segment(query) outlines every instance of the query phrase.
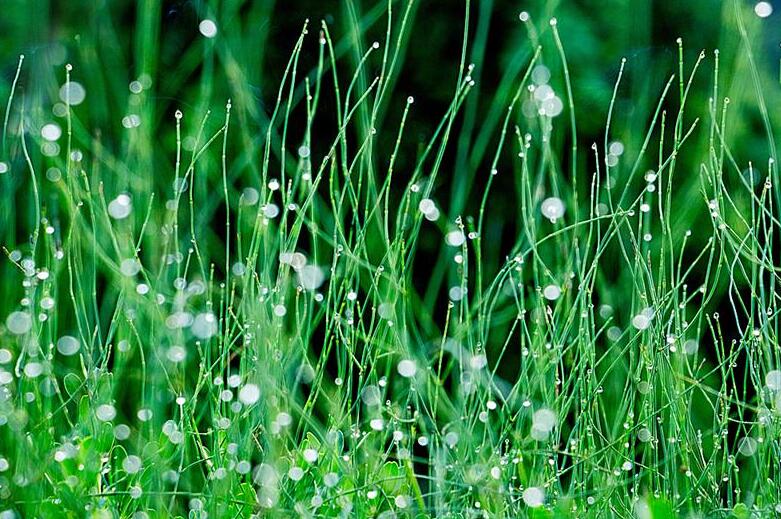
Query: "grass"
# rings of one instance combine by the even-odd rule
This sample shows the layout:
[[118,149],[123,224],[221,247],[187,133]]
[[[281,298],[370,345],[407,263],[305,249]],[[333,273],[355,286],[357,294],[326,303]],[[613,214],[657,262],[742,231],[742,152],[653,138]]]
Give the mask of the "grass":
[[[364,13],[349,1],[344,32],[325,22],[306,20],[275,80],[276,95],[261,105],[237,53],[245,37],[207,24],[176,70],[160,69],[160,5],[140,1],[135,46],[140,72],[129,85],[99,71],[97,35],[85,34],[79,63],[57,67],[38,96],[28,74],[31,58],[20,59],[9,86],[3,133],[2,216],[5,226],[0,379],[0,517],[582,517],[774,517],[781,512],[781,357],[778,345],[778,245],[780,196],[775,139],[778,82],[749,45],[759,19],[737,0],[724,9],[737,38],[727,51],[688,52],[684,39],[672,44],[677,60],[657,89],[644,90],[632,113],[624,108],[631,58],[620,62],[604,109],[603,134],[593,143],[581,140],[576,73],[588,64],[568,61],[567,18],[538,21],[523,11],[516,29],[527,38],[490,94],[479,88],[489,31],[467,2],[460,58],[441,65],[453,95],[426,132],[411,134],[410,125],[434,112],[399,87],[418,6],[413,2],[381,2]],[[157,77],[190,89],[173,111],[155,92]],[[227,2],[217,21],[239,16],[239,8]],[[382,27],[377,43],[363,41],[369,27]],[[225,80],[232,99],[212,102]],[[123,46],[109,37],[104,52]]]

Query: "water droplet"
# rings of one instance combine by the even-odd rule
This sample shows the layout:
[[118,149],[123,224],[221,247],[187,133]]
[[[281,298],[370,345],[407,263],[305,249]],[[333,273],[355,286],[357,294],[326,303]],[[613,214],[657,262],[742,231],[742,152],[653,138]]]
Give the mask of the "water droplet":
[[109,404],[102,404],[97,407],[96,411],[96,415],[99,420],[106,422],[113,420],[116,416],[116,410],[114,406]]
[[529,487],[524,490],[522,495],[524,503],[528,506],[532,508],[536,508],[542,506],[544,502],[545,494],[543,489],[538,487]]
[[243,386],[239,392],[239,400],[244,404],[248,406],[256,403],[259,399],[260,395],[260,391],[257,385],[250,383]]
[[417,367],[414,361],[406,359],[400,361],[397,366],[397,370],[400,375],[404,377],[409,378],[414,377],[417,371]]
[[302,453],[305,461],[311,464],[316,462],[319,458],[319,454],[317,450],[312,448],[307,448]]
[[29,313],[21,311],[14,311],[6,318],[6,327],[12,334],[19,335],[24,335],[32,328],[32,319]]
[[55,123],[51,123],[44,125],[41,129],[41,136],[46,140],[52,142],[56,141],[62,136],[62,131],[59,125]]
[[445,239],[446,243],[451,246],[455,247],[459,247],[466,241],[466,237],[463,231],[459,229],[457,229],[447,233]]
[[80,348],[80,342],[76,337],[66,335],[59,338],[56,345],[57,349],[62,355],[69,356],[76,354]]
[[108,204],[108,212],[111,217],[115,219],[123,219],[128,217],[132,211],[132,200],[128,194],[122,193]]
[[191,328],[192,333],[199,339],[208,339],[217,333],[218,329],[218,324],[216,316],[210,312],[198,314],[193,321]]
[[757,16],[761,18],[766,18],[770,16],[773,12],[773,8],[771,3],[766,1],[761,1],[754,5],[754,11]]
[[75,106],[80,104],[85,100],[86,92],[83,86],[79,83],[75,81],[70,81],[62,85],[59,91],[59,97],[61,101],[67,105]]
[[549,197],[542,202],[541,207],[541,212],[543,216],[553,221],[557,220],[563,216],[565,212],[565,207],[561,199],[554,197]]
[[767,373],[765,377],[765,382],[768,388],[774,391],[781,391],[781,370],[772,370]]
[[543,292],[543,296],[550,301],[554,301],[560,297],[561,293],[561,289],[556,285],[549,285],[544,288]]
[[217,34],[218,29],[216,24],[213,20],[209,19],[205,19],[200,22],[199,26],[199,30],[202,35],[207,38],[214,38]]
[[143,464],[141,458],[137,456],[133,455],[128,455],[122,462],[122,466],[123,470],[129,474],[134,474],[138,473],[141,469]]

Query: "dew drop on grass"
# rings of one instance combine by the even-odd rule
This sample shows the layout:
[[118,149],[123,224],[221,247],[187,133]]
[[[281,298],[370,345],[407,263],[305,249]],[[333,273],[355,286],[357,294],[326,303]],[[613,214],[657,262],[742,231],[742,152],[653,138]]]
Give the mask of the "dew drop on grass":
[[62,133],[60,126],[55,123],[48,123],[42,127],[41,132],[41,136],[46,140],[51,142],[55,142],[61,137]]
[[264,205],[262,209],[263,213],[266,218],[271,219],[275,218],[279,215],[280,211],[279,207],[276,204],[270,203]]
[[372,407],[373,406],[377,406],[381,404],[381,393],[379,388],[375,385],[368,385],[363,389],[361,393],[361,397],[365,405]]
[[756,439],[752,437],[743,437],[739,443],[738,450],[740,454],[746,457],[752,457],[756,452],[758,443]]
[[613,155],[617,157],[622,155],[624,151],[624,146],[622,142],[618,141],[614,141],[609,144],[608,150],[609,154]]
[[69,81],[62,85],[59,91],[59,97],[61,101],[67,105],[75,106],[80,104],[85,100],[86,92],[83,86],[79,82],[73,81]]
[[299,481],[303,478],[304,474],[304,470],[300,467],[296,466],[294,466],[290,468],[288,472],[288,476],[291,480],[295,481]]
[[643,330],[647,329],[650,325],[651,319],[647,315],[640,313],[642,314],[635,315],[632,320],[632,326],[638,330]]
[[122,260],[120,264],[120,270],[123,275],[129,277],[135,276],[141,269],[141,265],[139,261],[135,258],[127,258]]
[[1,161],[0,162],[0,174],[4,174],[8,172],[9,171],[9,167],[8,163]]
[[29,378],[35,378],[41,375],[43,371],[43,364],[36,362],[32,362],[25,365],[24,370],[24,374]]
[[766,18],[770,16],[773,12],[773,7],[771,3],[766,1],[761,1],[756,3],[754,7],[754,11],[757,16],[761,18]]
[[210,312],[205,312],[197,315],[194,319],[191,328],[192,333],[198,338],[204,340],[208,339],[217,333],[218,325],[216,316]]
[[480,370],[486,367],[488,363],[488,360],[485,354],[478,353],[470,357],[470,367],[474,370]]
[[59,338],[56,346],[59,353],[66,356],[70,356],[75,354],[79,351],[80,347],[80,341],[75,337],[66,335]]
[[781,391],[781,370],[772,370],[767,373],[765,377],[765,383],[768,388],[774,391]]
[[123,470],[129,474],[136,474],[141,470],[142,466],[142,462],[141,458],[135,455],[128,455],[122,462],[122,466]]
[[372,430],[377,431],[382,431],[384,428],[384,422],[382,418],[375,418],[370,421],[370,426]]
[[6,327],[12,334],[19,335],[23,335],[30,331],[32,324],[32,318],[29,313],[21,311],[14,311],[6,318]]
[[239,399],[243,404],[248,406],[254,404],[259,400],[260,396],[260,391],[257,385],[251,383],[247,383],[241,388],[239,392]]
[[644,443],[649,441],[652,439],[652,435],[651,431],[647,428],[641,428],[637,433],[637,437],[639,441],[644,442]]
[[450,300],[455,301],[460,301],[463,299],[466,289],[459,286],[454,286],[450,288],[448,293]]
[[274,306],[273,311],[274,315],[278,317],[282,317],[286,315],[287,311],[286,307],[282,304],[278,304]]
[[108,212],[111,217],[118,220],[127,218],[132,211],[132,202],[130,196],[125,193],[119,195],[108,204]]
[[537,487],[527,487],[523,492],[522,496],[524,503],[528,506],[532,508],[536,508],[542,506],[544,502],[545,496],[544,489]]
[[124,128],[129,129],[136,128],[141,125],[141,117],[137,114],[128,114],[122,118],[121,123]]
[[466,240],[466,237],[463,231],[459,229],[448,232],[445,238],[446,243],[450,246],[457,247],[461,246]]
[[417,371],[417,367],[414,361],[408,359],[404,359],[399,362],[397,366],[397,370],[400,375],[404,377],[409,378],[414,377]]
[[555,412],[551,409],[543,408],[534,412],[532,419],[532,429],[531,433],[533,438],[539,440],[543,440],[547,439],[550,433],[557,424],[557,417]]
[[548,83],[550,79],[551,75],[550,70],[545,65],[539,64],[532,69],[531,78],[534,84],[539,85],[543,85]]
[[186,350],[181,346],[176,345],[171,347],[166,351],[166,356],[168,360],[174,363],[179,363],[185,360],[186,356]]
[[116,410],[114,406],[109,404],[102,404],[97,407],[96,412],[96,417],[101,421],[108,422],[112,420],[116,417]]
[[554,222],[565,214],[565,207],[561,199],[554,197],[544,199],[541,205],[541,212],[543,216]]
[[317,450],[312,448],[308,448],[303,451],[303,456],[304,460],[311,464],[316,462],[319,458],[319,454]]
[[217,34],[218,29],[216,24],[213,20],[209,19],[203,19],[199,24],[199,31],[204,37],[209,38],[214,38]]
[[444,442],[448,447],[453,448],[457,445],[459,438],[458,434],[452,431],[447,433],[444,437]]
[[292,423],[292,417],[289,413],[283,412],[279,412],[277,416],[276,420],[281,427],[287,427],[291,425]]
[[392,303],[384,302],[379,305],[377,311],[380,318],[387,320],[392,319],[394,314],[394,308]]
[[555,96],[545,99],[542,103],[541,110],[542,114],[551,117],[555,117],[561,114],[563,107],[563,102],[559,97],[554,95]]
[[419,202],[418,207],[421,212],[426,215],[436,210],[436,206],[433,200],[425,198]]
[[323,271],[320,267],[313,265],[306,265],[297,271],[299,284],[306,290],[310,291],[315,290],[321,286],[325,279],[325,275]]
[[131,433],[130,427],[125,424],[119,424],[114,427],[113,432],[115,439],[119,441],[123,441],[129,438]]
[[554,301],[558,299],[561,293],[561,289],[555,285],[547,285],[543,291],[543,295],[546,299],[550,301]]

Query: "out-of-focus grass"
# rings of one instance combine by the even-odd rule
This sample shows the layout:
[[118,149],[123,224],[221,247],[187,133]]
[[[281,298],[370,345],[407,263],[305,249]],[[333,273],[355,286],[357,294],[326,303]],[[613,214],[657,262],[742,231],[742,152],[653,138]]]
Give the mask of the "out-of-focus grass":
[[777,334],[778,177],[775,144],[779,102],[776,53],[763,40],[778,16],[741,2],[583,4],[539,2],[523,8],[490,1],[469,3],[399,2],[276,5],[269,2],[55,4],[10,0],[2,24],[4,125],[0,174],[3,259],[0,343],[0,510],[4,517],[245,517],[256,516],[607,517],[772,516],[781,510],[778,486],[781,373]]

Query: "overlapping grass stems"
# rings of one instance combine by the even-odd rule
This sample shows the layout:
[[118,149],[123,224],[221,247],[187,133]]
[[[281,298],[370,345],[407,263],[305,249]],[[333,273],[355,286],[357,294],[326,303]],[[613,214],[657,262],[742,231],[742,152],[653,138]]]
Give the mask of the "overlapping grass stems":
[[[702,514],[771,515],[778,510],[779,423],[781,408],[775,246],[779,198],[772,131],[758,73],[735,2],[746,57],[771,149],[767,165],[746,164],[732,154],[726,138],[730,104],[720,91],[719,52],[687,62],[679,39],[679,67],[666,84],[642,134],[618,142],[611,132],[614,103],[622,87],[623,61],[610,102],[603,143],[577,148],[576,95],[555,19],[539,35],[528,14],[520,16],[530,35],[522,67],[502,82],[474,138],[460,138],[461,112],[472,93],[479,68],[469,64],[469,5],[452,101],[435,131],[418,149],[414,169],[398,171],[396,157],[416,152],[404,124],[416,115],[414,99],[396,91],[415,3],[383,4],[366,16],[387,16],[386,39],[363,48],[357,12],[354,32],[335,42],[327,24],[306,23],[295,44],[270,114],[259,111],[234,60],[205,47],[201,105],[175,114],[176,154],[172,172],[153,169],[155,99],[148,84],[132,94],[124,148],[115,155],[66,103],[61,153],[39,154],[41,113],[13,94],[25,81],[22,59],[5,114],[4,147],[10,178],[35,196],[15,204],[32,225],[21,243],[5,245],[18,274],[4,282],[21,284],[22,301],[6,301],[0,353],[0,503],[6,517],[169,517],[329,516],[668,517]],[[535,99],[534,71],[547,60],[560,66],[564,113],[556,117]],[[709,111],[698,119],[686,111],[694,77],[712,75]],[[492,184],[503,176],[515,191],[516,211],[502,216],[491,212]],[[208,109],[212,75],[227,74],[237,94],[224,110]],[[481,165],[475,178],[456,177],[443,169],[447,153]],[[512,245],[483,239],[489,220],[501,216],[514,234]],[[141,17],[138,47],[152,61],[157,36]],[[337,126],[327,131],[319,124],[324,95],[335,102]],[[336,73],[338,56],[355,51],[359,57],[349,78]],[[441,240],[437,261],[418,252],[421,240]],[[680,171],[676,163],[683,152],[695,155],[699,171]],[[397,129],[382,125],[389,110],[404,110]],[[496,270],[483,257],[498,247],[505,260]],[[395,142],[391,156],[378,156],[378,138]],[[302,74],[301,56],[317,56],[314,69]],[[287,131],[293,120],[305,120],[303,137]],[[251,184],[239,183],[238,171],[253,170]],[[155,177],[167,177],[167,191],[155,190]],[[64,80],[78,79],[80,69],[67,67]],[[450,203],[442,200],[450,183],[456,183]],[[412,272],[425,272],[423,287]],[[380,72],[370,78],[367,62]]]

